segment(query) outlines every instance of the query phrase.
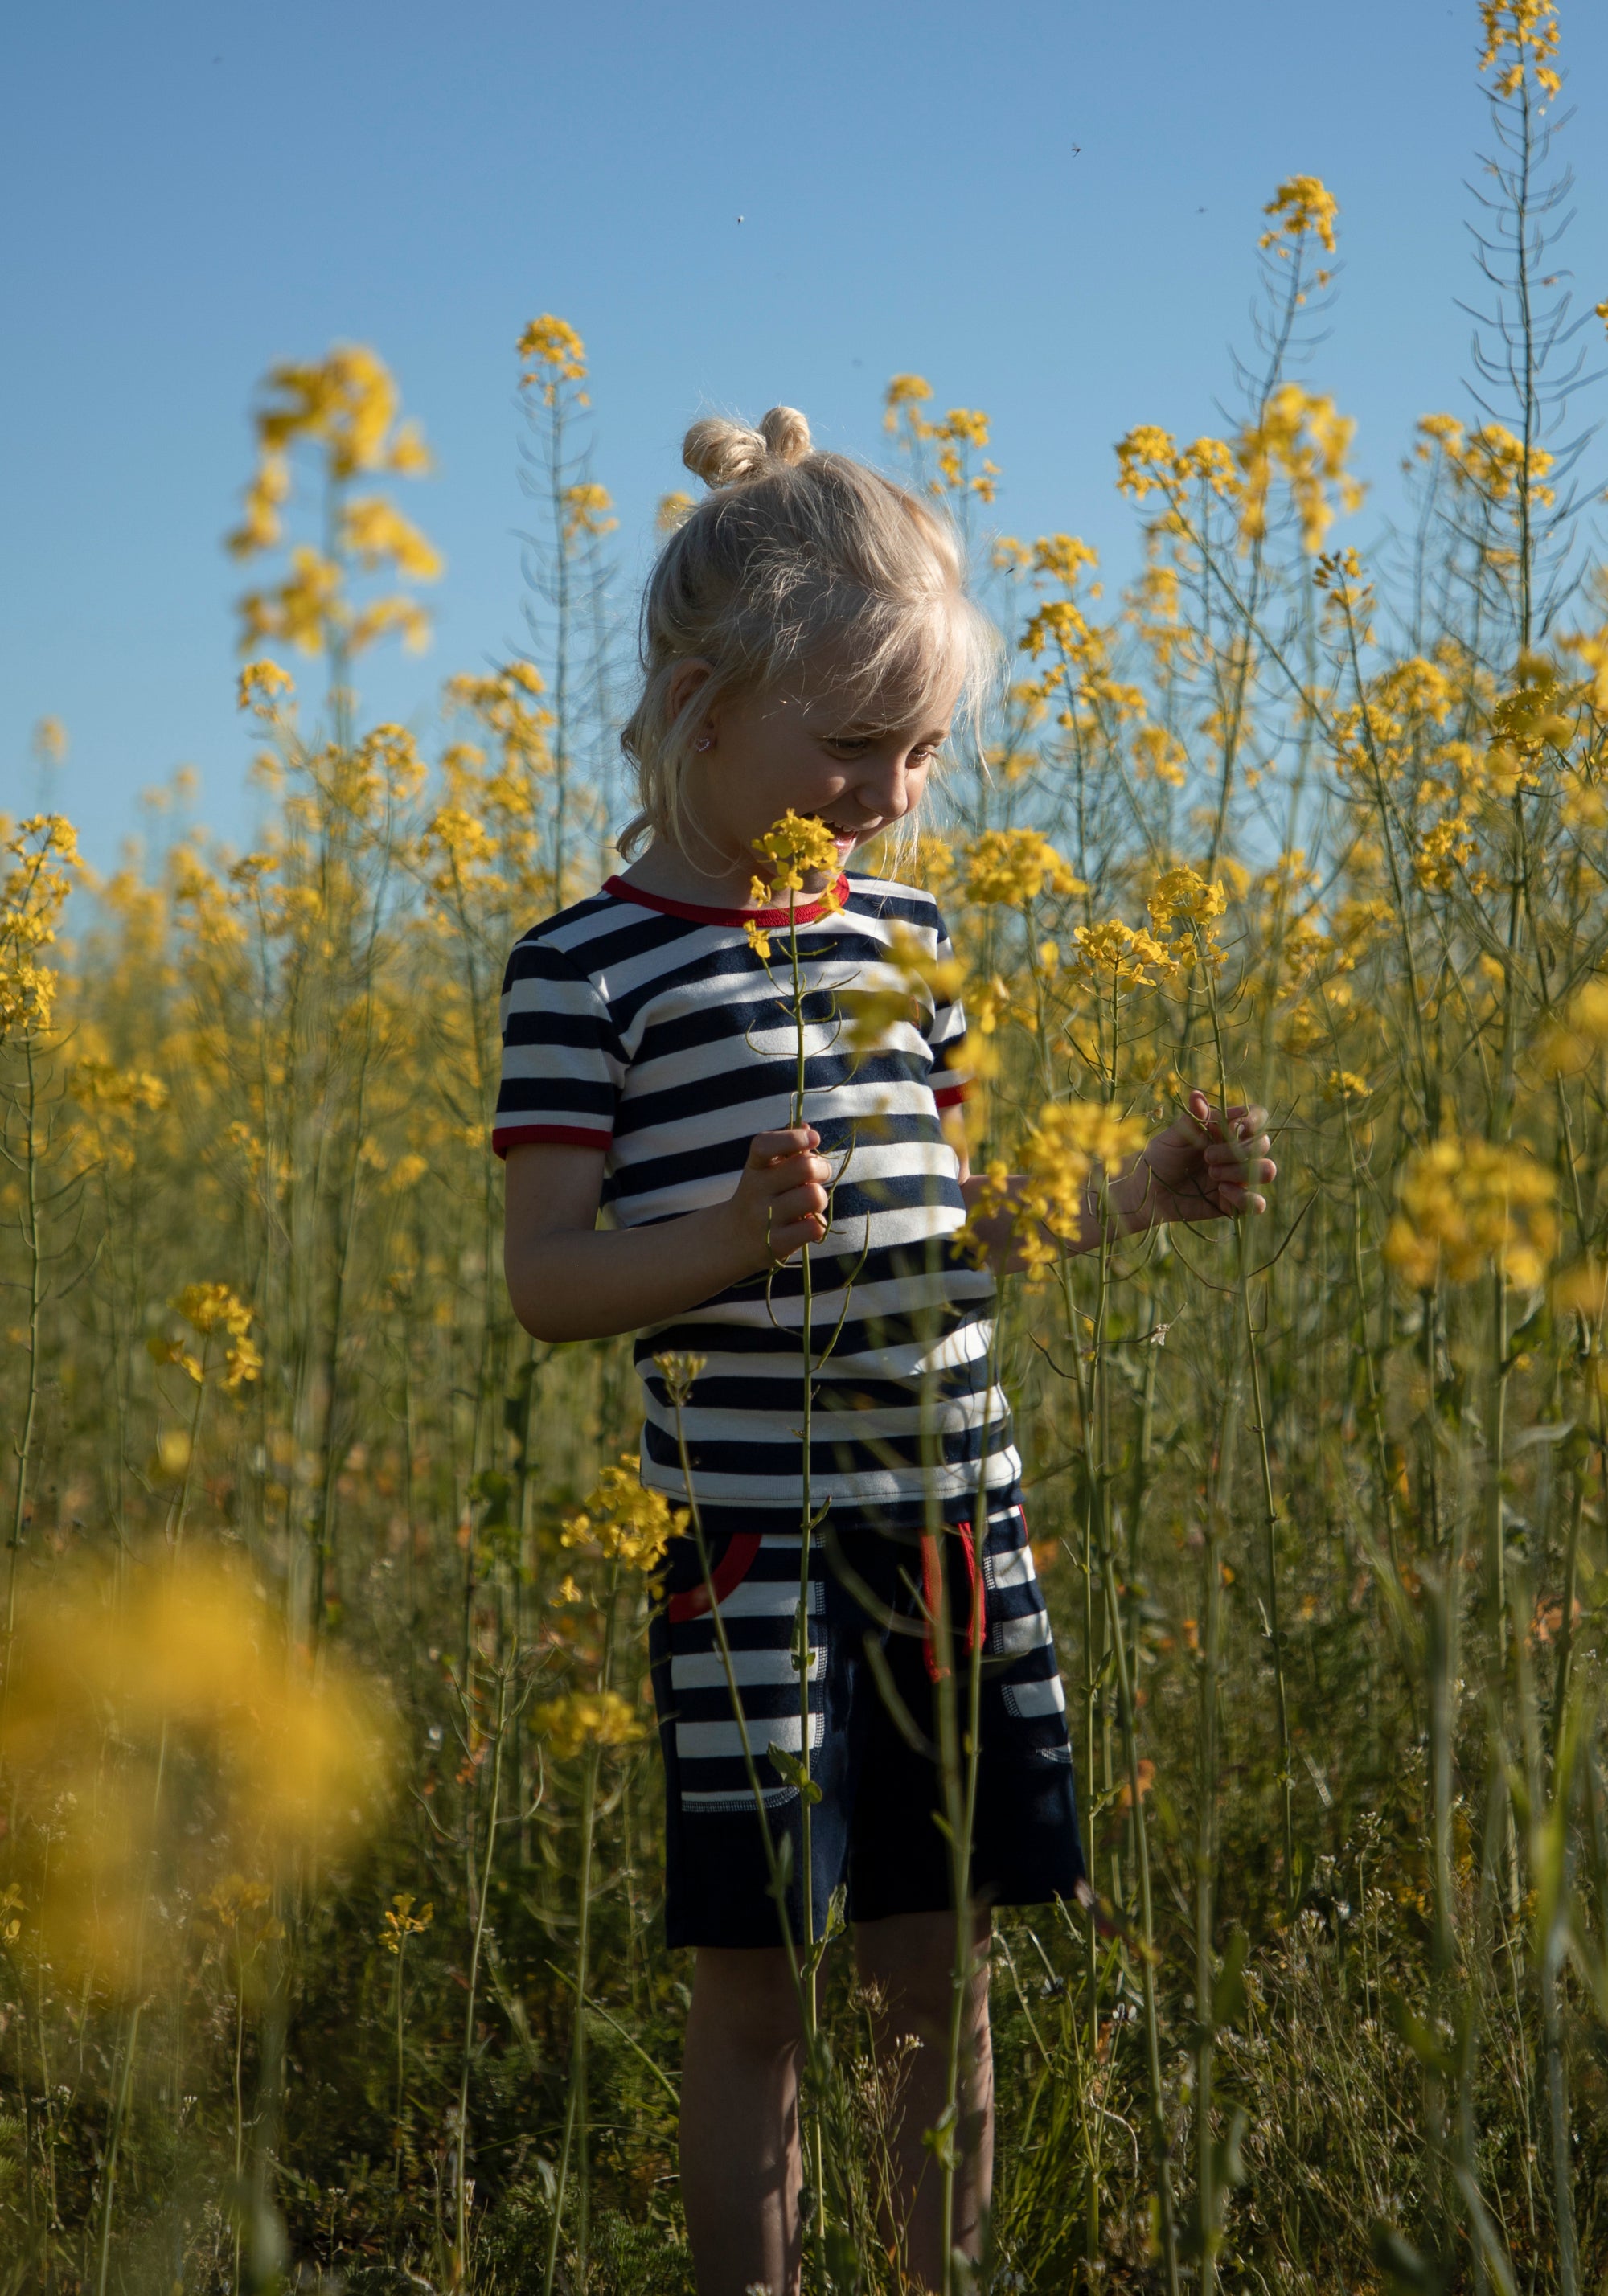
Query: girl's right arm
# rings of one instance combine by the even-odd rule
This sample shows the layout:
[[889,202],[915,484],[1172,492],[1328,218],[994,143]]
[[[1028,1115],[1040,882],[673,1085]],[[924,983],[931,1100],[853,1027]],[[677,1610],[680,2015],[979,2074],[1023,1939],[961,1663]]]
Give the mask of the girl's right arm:
[[686,1311],[825,1237],[830,1165],[817,1154],[818,1134],[802,1126],[756,1136],[733,1195],[724,1204],[636,1228],[601,1230],[595,1226],[605,1165],[602,1149],[532,1143],[511,1146],[506,1158],[505,1270],[511,1300],[521,1324],[538,1340],[553,1342],[603,1338],[636,1330]]

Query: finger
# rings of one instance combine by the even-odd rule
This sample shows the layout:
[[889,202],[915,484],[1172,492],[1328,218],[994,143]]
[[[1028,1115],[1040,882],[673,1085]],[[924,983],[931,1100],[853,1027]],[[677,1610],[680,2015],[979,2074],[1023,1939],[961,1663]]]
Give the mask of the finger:
[[1185,1112],[1199,1128],[1209,1128],[1212,1119],[1210,1104],[1205,1094],[1197,1088],[1191,1090],[1186,1098]]
[[808,1218],[773,1225],[770,1242],[773,1259],[779,1262],[790,1259],[803,1246],[822,1242],[828,1230],[824,1215],[817,1215]]
[[752,1139],[747,1161],[751,1168],[763,1169],[779,1160],[819,1147],[819,1136],[812,1127],[800,1126],[762,1133]]
[[833,1177],[833,1168],[825,1160],[800,1149],[790,1155],[773,1160],[764,1169],[764,1177],[778,1201],[788,1193],[808,1185],[824,1193],[830,1185]]
[[828,1196],[825,1186],[812,1183],[779,1193],[773,1201],[770,1210],[773,1233],[782,1227],[809,1218],[825,1220],[828,1206]]
[[1248,1177],[1255,1166],[1268,1161],[1270,1142],[1267,1134],[1257,1139],[1243,1143],[1233,1142],[1208,1144],[1203,1152],[1203,1160],[1214,1177],[1229,1172],[1239,1177]]
[[1221,1121],[1224,1133],[1241,1139],[1246,1139],[1265,1129],[1269,1114],[1266,1108],[1252,1104],[1236,1104],[1225,1110]]

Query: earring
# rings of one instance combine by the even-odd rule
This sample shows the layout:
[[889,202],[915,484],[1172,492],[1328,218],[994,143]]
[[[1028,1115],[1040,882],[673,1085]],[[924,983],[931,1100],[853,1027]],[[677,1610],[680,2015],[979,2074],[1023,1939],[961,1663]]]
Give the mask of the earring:
[[695,741],[693,746],[695,751],[701,753],[708,751],[711,746],[711,737],[705,735],[701,735]]

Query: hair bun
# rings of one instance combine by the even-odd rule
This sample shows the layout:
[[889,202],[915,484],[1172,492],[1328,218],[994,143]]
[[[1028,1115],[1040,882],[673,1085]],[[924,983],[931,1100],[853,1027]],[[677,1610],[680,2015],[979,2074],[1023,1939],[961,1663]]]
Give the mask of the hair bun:
[[732,486],[763,475],[767,466],[790,466],[801,461],[811,450],[811,437],[807,419],[796,409],[780,406],[767,411],[757,430],[722,417],[705,418],[691,425],[683,442],[683,463],[711,488]]

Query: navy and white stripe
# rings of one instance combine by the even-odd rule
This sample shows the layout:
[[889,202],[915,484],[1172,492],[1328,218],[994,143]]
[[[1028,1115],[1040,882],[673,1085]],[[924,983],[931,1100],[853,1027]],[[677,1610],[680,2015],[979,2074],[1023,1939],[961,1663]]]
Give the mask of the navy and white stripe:
[[[685,1603],[672,1599],[656,1629],[656,1691],[673,1798],[686,1815],[752,1810],[754,1791],[742,1750],[745,1736],[767,1808],[783,1808],[798,1791],[782,1781],[766,1757],[770,1743],[798,1758],[804,1732],[796,1658],[800,1537],[792,1529],[760,1536],[742,1575],[717,1602],[736,1686],[727,1676],[710,1603],[684,1616]],[[982,1547],[984,1741],[1054,1760],[1068,1759],[1063,1687],[1020,1496],[1013,1492],[989,1511]],[[848,1587],[839,1584],[829,1553],[816,1538],[808,1561],[809,1725],[812,1773],[830,1782],[850,1759],[837,1740],[849,1725],[865,1635],[874,1622]],[[902,1546],[857,1517],[846,1521],[839,1535],[849,1559],[893,1610],[919,1618],[918,1518],[904,1528]],[[709,1509],[705,1532],[713,1547],[749,1518],[745,1510]],[[670,1574],[678,1584],[695,1585],[690,1539],[677,1540]],[[958,1664],[964,1671],[964,1596],[951,1557]],[[950,1525],[944,1543],[972,1539],[970,1525]]]
[[[800,904],[796,919],[805,988],[806,1116],[839,1174],[829,1235],[810,1252],[815,1349],[842,1326],[816,1384],[810,1465],[811,1500],[866,1509],[917,1498],[930,1483],[946,1499],[975,1492],[980,1460],[988,1488],[1006,1490],[1020,1472],[1003,1396],[989,1376],[993,1283],[952,1245],[964,1218],[956,1154],[942,1135],[939,1110],[964,1096],[964,1015],[958,1003],[931,1003],[857,1056],[847,1042],[843,994],[893,985],[887,950],[900,931],[940,962],[950,953],[938,908],[927,893],[881,880],[843,880],[840,912]],[[612,878],[599,894],[535,928],[512,952],[503,995],[504,1063],[494,1141],[499,1153],[525,1141],[595,1145],[605,1152],[603,1200],[622,1227],[669,1218],[729,1198],[755,1134],[789,1124],[797,1061],[784,911],[765,914],[775,935],[770,972],[749,942],[744,913],[667,902]],[[685,1496],[672,1412],[652,1358],[668,1349],[708,1358],[684,1415],[696,1490],[705,1502],[797,1507],[801,1500],[802,1275],[796,1261],[639,1334],[635,1353],[647,1397],[642,1473],[648,1487]]]

